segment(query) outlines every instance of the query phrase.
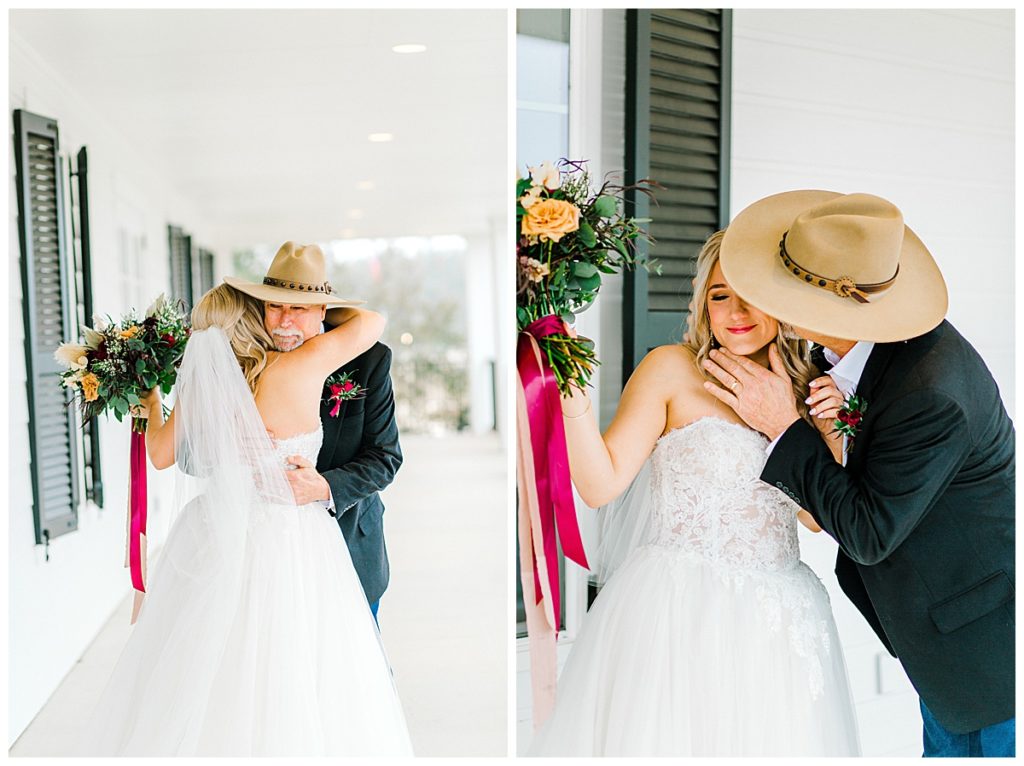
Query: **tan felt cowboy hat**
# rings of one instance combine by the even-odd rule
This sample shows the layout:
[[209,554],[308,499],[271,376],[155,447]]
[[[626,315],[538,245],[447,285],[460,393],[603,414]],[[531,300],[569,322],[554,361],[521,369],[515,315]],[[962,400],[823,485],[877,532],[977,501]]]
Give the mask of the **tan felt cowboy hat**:
[[890,202],[870,194],[846,194],[814,189],[780,193],[757,201],[739,213],[727,228],[720,249],[721,268],[728,283],[746,302],[777,319],[817,334],[848,340],[891,342],[909,339],[930,331],[942,321],[948,308],[947,289],[940,270],[924,244],[904,222],[901,211]]
[[336,294],[326,278],[326,267],[324,254],[317,245],[301,245],[288,241],[281,246],[274,258],[261,285],[233,277],[225,277],[225,283],[247,294],[263,301],[295,305],[302,304],[337,306],[357,306],[366,301],[344,299]]

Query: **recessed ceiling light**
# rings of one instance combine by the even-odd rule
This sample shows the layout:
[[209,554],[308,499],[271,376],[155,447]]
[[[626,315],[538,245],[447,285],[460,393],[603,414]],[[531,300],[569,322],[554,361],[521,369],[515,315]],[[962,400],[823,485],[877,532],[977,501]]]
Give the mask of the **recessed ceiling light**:
[[393,52],[401,54],[412,54],[426,52],[426,46],[422,44],[400,44],[392,47]]
[[369,141],[374,142],[389,142],[393,140],[393,134],[389,133],[371,133],[368,137]]
[[360,181],[357,185],[357,189],[362,190],[369,190],[373,189],[375,185],[372,181]]
[[360,209],[350,209],[348,212],[348,217],[352,218],[357,220],[363,218],[364,214],[364,211]]

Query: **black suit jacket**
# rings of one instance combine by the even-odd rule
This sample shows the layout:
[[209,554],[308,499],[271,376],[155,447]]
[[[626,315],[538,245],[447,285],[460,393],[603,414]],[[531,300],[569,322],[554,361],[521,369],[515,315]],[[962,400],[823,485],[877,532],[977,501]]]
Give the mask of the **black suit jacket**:
[[794,497],[839,544],[836,572],[842,589],[862,612],[891,653],[898,657],[925,704],[947,729],[961,734],[1014,717],[1014,432],[990,373],[974,348],[945,320],[934,331],[902,343],[875,344],[856,392],[867,401],[867,410],[844,468],[836,462],[815,430],[800,419],[785,432],[771,453],[760,478]]
[[390,373],[391,349],[379,343],[336,371],[349,373],[367,391],[364,398],[343,402],[337,417],[329,416],[331,406],[322,402],[320,413],[324,429],[324,439],[315,468],[328,480],[335,505],[334,512],[349,549],[353,563],[369,602],[378,601],[389,582],[389,566],[383,532],[382,519],[384,507],[378,493],[392,482],[402,460]]

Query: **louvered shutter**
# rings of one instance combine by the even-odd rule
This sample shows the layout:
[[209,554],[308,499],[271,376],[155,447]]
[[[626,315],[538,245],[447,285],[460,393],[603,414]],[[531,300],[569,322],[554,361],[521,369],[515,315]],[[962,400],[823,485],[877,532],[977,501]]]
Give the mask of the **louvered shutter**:
[[[72,250],[78,271],[77,296],[78,325],[92,325],[95,308],[93,303],[88,190],[88,155],[86,147],[82,147],[77,154],[73,176],[78,183],[70,186],[73,193],[77,188],[77,196],[72,194],[72,213],[71,218],[74,246]],[[102,509],[104,502],[99,435],[99,417],[93,417],[84,423],[81,430],[84,444],[83,452],[86,483],[86,497]]]
[[77,529],[79,474],[76,427],[78,419],[70,391],[63,389],[57,374],[62,369],[53,356],[58,344],[72,336],[70,281],[64,234],[64,205],[57,121],[19,110],[14,111],[16,176],[27,377],[31,472],[37,544]]
[[193,276],[191,246],[191,238],[185,234],[179,226],[168,226],[169,240],[171,287],[171,300],[180,299],[184,301],[186,311],[190,311],[193,304]]
[[201,297],[214,286],[214,264],[213,253],[207,250],[201,248],[198,250],[199,272],[200,279],[198,296]]
[[651,177],[665,188],[657,191],[654,205],[643,194],[630,194],[631,211],[638,216],[654,218],[649,230],[655,241],[646,251],[661,265],[661,275],[643,272],[627,273],[624,284],[624,381],[651,347],[681,340],[689,304],[697,254],[706,237],[728,222],[731,50],[731,10],[631,10],[627,12],[627,92],[626,161],[628,181]]

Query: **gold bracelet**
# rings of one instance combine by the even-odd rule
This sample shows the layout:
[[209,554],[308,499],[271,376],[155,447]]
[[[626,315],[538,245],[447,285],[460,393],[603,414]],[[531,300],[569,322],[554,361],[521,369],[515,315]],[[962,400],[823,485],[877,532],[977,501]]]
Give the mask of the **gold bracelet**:
[[592,400],[588,398],[587,403],[587,407],[580,413],[576,415],[568,415],[563,412],[563,417],[570,419],[575,419],[583,416],[589,412],[592,404]]

